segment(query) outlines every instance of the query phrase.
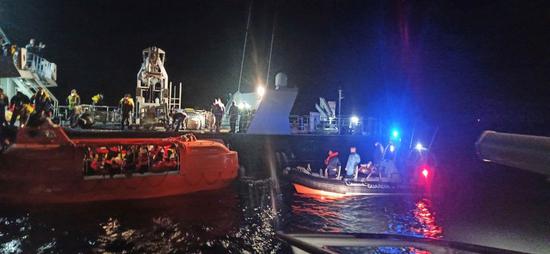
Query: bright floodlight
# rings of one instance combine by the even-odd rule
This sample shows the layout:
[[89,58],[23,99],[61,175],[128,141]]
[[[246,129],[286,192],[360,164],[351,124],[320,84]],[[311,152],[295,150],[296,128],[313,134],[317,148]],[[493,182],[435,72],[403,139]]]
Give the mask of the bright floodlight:
[[420,151],[425,150],[424,146],[419,142],[418,142],[415,147],[416,150]]
[[355,116],[353,116],[350,118],[350,122],[354,125],[358,125],[359,123],[359,117]]
[[397,130],[393,130],[392,133],[392,137],[394,138],[398,138],[399,136],[399,132]]
[[258,96],[263,97],[266,91],[264,86],[260,85],[257,87],[256,94],[257,92]]
[[392,154],[395,150],[395,146],[394,145],[390,145],[389,148],[390,152],[392,152]]

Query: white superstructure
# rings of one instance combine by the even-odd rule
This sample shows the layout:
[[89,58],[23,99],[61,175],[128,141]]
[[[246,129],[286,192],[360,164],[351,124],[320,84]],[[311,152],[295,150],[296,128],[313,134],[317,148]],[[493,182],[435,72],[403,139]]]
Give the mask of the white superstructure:
[[[6,95],[11,98],[18,90],[30,98],[41,86],[48,93],[54,104],[54,108],[57,109],[58,101],[56,97],[50,92],[48,88],[57,87],[57,65],[41,57],[39,51],[45,47],[41,44],[41,48],[36,52],[37,46],[31,45],[26,47],[20,47],[14,48],[13,54],[10,46],[12,42],[8,38],[4,32],[0,27],[0,37],[5,45],[0,45],[8,49],[6,50],[0,50],[0,86]],[[30,40],[34,42],[35,39]]]

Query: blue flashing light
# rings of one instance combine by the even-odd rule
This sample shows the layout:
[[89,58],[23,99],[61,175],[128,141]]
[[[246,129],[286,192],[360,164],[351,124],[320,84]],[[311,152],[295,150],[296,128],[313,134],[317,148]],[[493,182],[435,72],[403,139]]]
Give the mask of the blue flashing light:
[[392,137],[394,138],[398,138],[399,136],[399,131],[397,130],[393,130],[392,133]]

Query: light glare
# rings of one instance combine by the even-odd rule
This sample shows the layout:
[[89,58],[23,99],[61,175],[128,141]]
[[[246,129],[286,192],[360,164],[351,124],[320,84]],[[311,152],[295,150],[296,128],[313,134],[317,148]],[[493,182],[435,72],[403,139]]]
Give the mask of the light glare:
[[257,87],[256,93],[257,91],[258,96],[263,97],[265,94],[266,91],[264,86],[260,85]]
[[355,116],[353,116],[350,118],[350,122],[354,125],[358,125],[359,123],[359,117]]
[[392,133],[392,137],[394,138],[398,138],[399,136],[399,132],[397,130],[393,130]]
[[426,178],[428,177],[429,172],[425,167],[422,171],[422,175]]

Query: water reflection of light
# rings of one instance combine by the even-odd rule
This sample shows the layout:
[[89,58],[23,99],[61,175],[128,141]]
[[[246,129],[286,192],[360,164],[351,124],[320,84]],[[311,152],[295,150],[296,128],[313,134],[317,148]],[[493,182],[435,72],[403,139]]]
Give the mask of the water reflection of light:
[[[429,200],[425,199],[419,201],[417,198],[405,197],[349,197],[342,199],[332,199],[295,194],[291,208],[290,231],[327,232],[379,233],[407,235],[437,238],[442,237],[442,228],[436,224],[436,219]],[[410,253],[421,252],[416,250]]]
[[437,225],[436,221],[435,214],[431,209],[431,201],[425,198],[420,200],[415,204],[415,208],[413,212],[416,219],[420,224],[418,228],[413,227],[410,229],[414,232],[421,234],[426,237],[435,238],[441,238],[443,230],[441,226]]
[[1,253],[22,253],[21,245],[21,241],[15,239],[8,242],[4,243],[0,246],[0,249]]

